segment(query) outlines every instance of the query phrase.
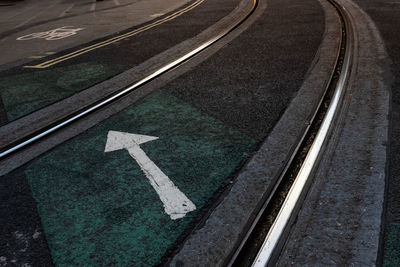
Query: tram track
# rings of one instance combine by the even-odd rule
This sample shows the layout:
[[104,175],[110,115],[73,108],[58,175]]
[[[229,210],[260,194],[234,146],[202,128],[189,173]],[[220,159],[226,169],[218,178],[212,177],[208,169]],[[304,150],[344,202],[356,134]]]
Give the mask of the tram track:
[[34,144],[46,137],[87,116],[105,107],[130,94],[134,91],[182,64],[199,54],[228,35],[242,24],[253,14],[256,9],[258,4],[258,0],[250,0],[251,6],[249,12],[242,17],[214,36],[193,49],[189,52],[170,62],[129,86],[121,90],[108,95],[97,101],[63,117],[47,125],[36,130],[28,135],[19,138],[7,144],[0,149],[0,160],[6,159],[14,153]]
[[327,1],[335,8],[340,18],[342,31],[340,45],[335,66],[323,97],[311,121],[286,167],[275,185],[273,190],[260,210],[228,265],[233,266],[242,266],[246,265],[259,266],[273,266],[277,260],[299,209],[307,193],[308,188],[312,182],[312,177],[331,132],[335,126],[335,120],[338,115],[352,69],[353,52],[356,46],[354,24],[351,17],[346,8],[334,0]]
[[[344,8],[333,0],[328,0],[336,9],[340,15],[342,28],[341,43],[337,56],[336,65],[331,75],[331,79],[319,104],[300,142],[291,158],[290,163],[286,166],[275,187],[253,224],[248,234],[230,263],[235,265],[243,250],[246,246],[246,242],[254,238],[253,233],[259,229],[259,223],[265,219],[269,220],[269,224],[260,227],[269,230],[265,239],[256,257],[253,266],[273,265],[279,254],[280,249],[284,244],[285,238],[296,215],[296,211],[307,193],[307,189],[311,182],[313,173],[323,152],[324,147],[334,126],[335,120],[340,109],[346,85],[351,74],[353,52],[355,45],[354,28],[351,17]],[[5,151],[0,154],[0,158],[5,158],[47,136],[86,116],[131,93],[137,88],[149,82],[190,59],[203,51],[213,44],[227,35],[247,19],[257,6],[258,1],[254,0],[252,11],[238,24],[228,31],[219,39],[212,39],[186,55],[166,65],[162,68],[131,86],[99,103],[95,103],[93,107],[82,112],[74,115],[69,119],[59,124],[52,126],[41,134],[31,137],[31,142],[18,147],[4,155]],[[280,208],[281,206],[290,207],[289,211]],[[273,221],[271,217],[277,217]],[[265,233],[265,229],[260,231]],[[255,237],[260,239],[259,235]]]
[[[296,153],[282,175],[274,189],[274,193],[269,198],[250,230],[245,241],[251,240],[251,234],[256,228],[265,211],[276,209],[276,202],[281,202],[285,198],[280,191],[282,187],[291,188],[285,190],[289,195],[281,206],[292,206],[292,210],[298,207],[297,199],[304,195],[304,191],[292,189],[288,184],[292,183],[296,185],[301,183],[303,187],[311,182],[306,178],[310,177],[317,162],[326,139],[329,134],[343,94],[350,70],[352,56],[350,52],[353,46],[353,36],[350,16],[346,12],[339,4],[330,0],[340,14],[342,23],[342,42],[337,57],[337,62],[329,84],[316,112],[301,141],[301,145],[297,146]],[[15,141],[2,149],[0,153],[0,161],[56,132],[106,106],[113,103],[160,76],[186,62],[202,52],[226,36],[246,21],[255,11],[259,1],[253,0],[250,12],[231,27],[225,30],[185,55],[165,65],[151,74],[120,91],[104,98],[83,109],[69,115],[29,135]],[[264,244],[254,262],[254,266],[263,266],[268,264],[276,258],[276,254],[283,242],[281,238],[285,229],[293,218],[291,210],[284,216],[280,214],[286,213],[281,210],[277,213],[277,218],[272,225]],[[230,264],[233,264],[244,247],[246,242],[243,242]],[[287,200],[293,191],[296,191],[294,200]],[[299,182],[299,176],[305,177],[303,181]],[[279,224],[283,227],[276,228]],[[327,115],[331,119],[326,119]]]

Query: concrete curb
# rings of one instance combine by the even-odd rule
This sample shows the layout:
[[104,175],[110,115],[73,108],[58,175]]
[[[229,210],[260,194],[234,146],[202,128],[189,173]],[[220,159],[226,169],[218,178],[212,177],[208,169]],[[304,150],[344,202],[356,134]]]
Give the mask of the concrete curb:
[[350,1],[339,1],[348,11],[354,19],[358,44],[355,57],[353,76],[345,96],[343,105],[336,128],[333,132],[314,179],[314,181],[300,211],[296,222],[281,255],[278,265],[307,265],[370,266],[375,265],[379,246],[385,184],[386,152],[386,145],[388,138],[389,87],[384,81],[385,71],[389,70],[386,52],[381,38],[371,19],[360,8]]
[[[261,206],[273,188],[281,173],[290,159],[305,131],[324,93],[332,71],[336,61],[336,57],[339,46],[340,27],[339,18],[333,8],[327,9],[323,3],[326,14],[326,25],[324,37],[314,61],[302,86],[295,97],[270,135],[240,173],[230,191],[213,211],[204,223],[187,239],[182,248],[172,260],[170,266],[221,266],[227,263],[230,257],[241,241]],[[260,6],[266,6],[265,1],[261,1]]]

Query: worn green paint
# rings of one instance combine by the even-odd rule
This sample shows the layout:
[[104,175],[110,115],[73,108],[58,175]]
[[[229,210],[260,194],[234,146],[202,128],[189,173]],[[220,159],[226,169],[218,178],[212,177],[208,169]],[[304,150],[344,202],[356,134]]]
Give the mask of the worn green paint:
[[384,258],[383,266],[388,267],[396,267],[400,266],[400,223],[393,223],[391,224],[390,225],[388,235],[386,239],[385,245]]
[[75,93],[94,85],[111,77],[121,72],[121,67],[116,66],[112,67],[89,62],[44,70],[29,71],[22,74],[18,74],[0,78],[0,93],[7,115],[8,120],[12,121],[55,102],[70,96]]
[[[132,106],[49,153],[37,160],[27,167],[26,172],[39,212],[54,262],[61,266],[107,266],[111,265],[124,266],[147,266],[157,264],[166,251],[188,227],[192,220],[222,185],[255,142],[246,136],[225,126],[219,121],[209,117],[173,96],[163,93],[156,93],[143,100],[140,104]],[[160,137],[159,139],[140,145],[149,157],[197,207],[195,211],[188,213],[183,219],[173,220],[164,212],[162,203],[135,161],[125,150],[104,153],[108,130],[113,130]]]

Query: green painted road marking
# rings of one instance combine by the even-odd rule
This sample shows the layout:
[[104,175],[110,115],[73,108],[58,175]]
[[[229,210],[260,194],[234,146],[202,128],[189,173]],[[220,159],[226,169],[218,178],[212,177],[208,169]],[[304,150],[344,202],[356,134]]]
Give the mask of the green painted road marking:
[[389,234],[388,234],[385,246],[384,259],[383,265],[386,267],[396,267],[400,266],[400,223],[392,223],[389,228]]
[[[188,227],[193,219],[222,185],[243,158],[244,154],[254,145],[255,141],[244,135],[227,127],[221,122],[207,116],[180,100],[165,93],[156,93],[144,99],[140,104],[128,108],[85,133],[62,145],[27,166],[26,173],[34,197],[38,204],[38,209],[55,265],[64,266],[124,265],[135,266],[147,266],[157,264],[165,253]],[[154,136],[160,138],[140,145],[146,154],[196,206],[196,210],[188,213],[181,219],[172,220],[164,211],[163,204],[143,172],[126,150],[120,150],[109,153],[104,152],[109,130]]]
[[55,102],[70,96],[75,93],[94,85],[111,77],[121,72],[123,68],[106,66],[95,63],[81,63],[78,64],[47,70],[24,73],[0,78],[0,93],[7,115],[9,121],[12,121]]

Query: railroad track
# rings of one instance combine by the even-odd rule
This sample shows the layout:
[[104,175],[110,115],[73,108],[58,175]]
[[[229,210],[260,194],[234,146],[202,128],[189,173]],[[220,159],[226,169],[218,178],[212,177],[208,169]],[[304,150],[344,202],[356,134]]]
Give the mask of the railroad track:
[[[257,228],[264,227],[261,220],[267,216],[275,217],[274,222],[269,226],[269,230],[261,247],[255,256],[253,266],[273,265],[285,241],[285,237],[292,221],[296,215],[296,211],[299,207],[302,199],[306,193],[314,169],[322,152],[327,138],[334,124],[351,70],[352,54],[355,45],[355,41],[351,17],[344,8],[333,0],[329,0],[336,8],[341,18],[342,28],[341,45],[337,55],[337,62],[331,76],[331,80],[310,124],[289,164],[275,186],[273,194],[268,198],[255,220],[249,229],[248,233],[232,258],[230,265],[236,265],[251,242],[260,237],[255,235]],[[151,74],[145,77],[126,88],[102,99],[83,109],[77,111],[43,128],[39,129],[29,136],[25,136],[2,148],[0,154],[0,160],[6,159],[21,150],[36,143],[54,133],[130,94],[140,87],[191,59],[226,36],[246,21],[256,10],[259,0],[252,0],[252,7],[249,13],[230,27],[194,49],[190,52],[165,65]],[[270,212],[275,209],[275,213]]]
[[36,131],[26,136],[23,136],[1,148],[0,149],[0,160],[5,159],[16,152],[34,144],[46,137],[83,118],[88,116],[90,114],[111,104],[141,87],[160,76],[184,63],[205,50],[226,36],[242,24],[251,16],[256,9],[258,4],[258,0],[250,0],[252,5],[248,13],[240,19],[233,23],[222,31],[186,54],[180,57],[158,69],[124,89],[109,95],[97,101],[86,107],[76,111],[46,126],[36,130]]
[[306,132],[288,164],[274,188],[273,192],[264,204],[250,228],[246,236],[229,263],[230,266],[251,265],[255,267],[268,266],[274,266],[278,258],[297,213],[312,181],[313,172],[317,166],[330,133],[335,126],[335,118],[339,112],[352,67],[353,52],[356,46],[354,24],[351,17],[346,8],[334,0],[327,1],[334,6],[340,18],[342,31],[340,47],[337,53],[336,65],[332,73],[331,78],[325,92],[324,97],[321,101]]

